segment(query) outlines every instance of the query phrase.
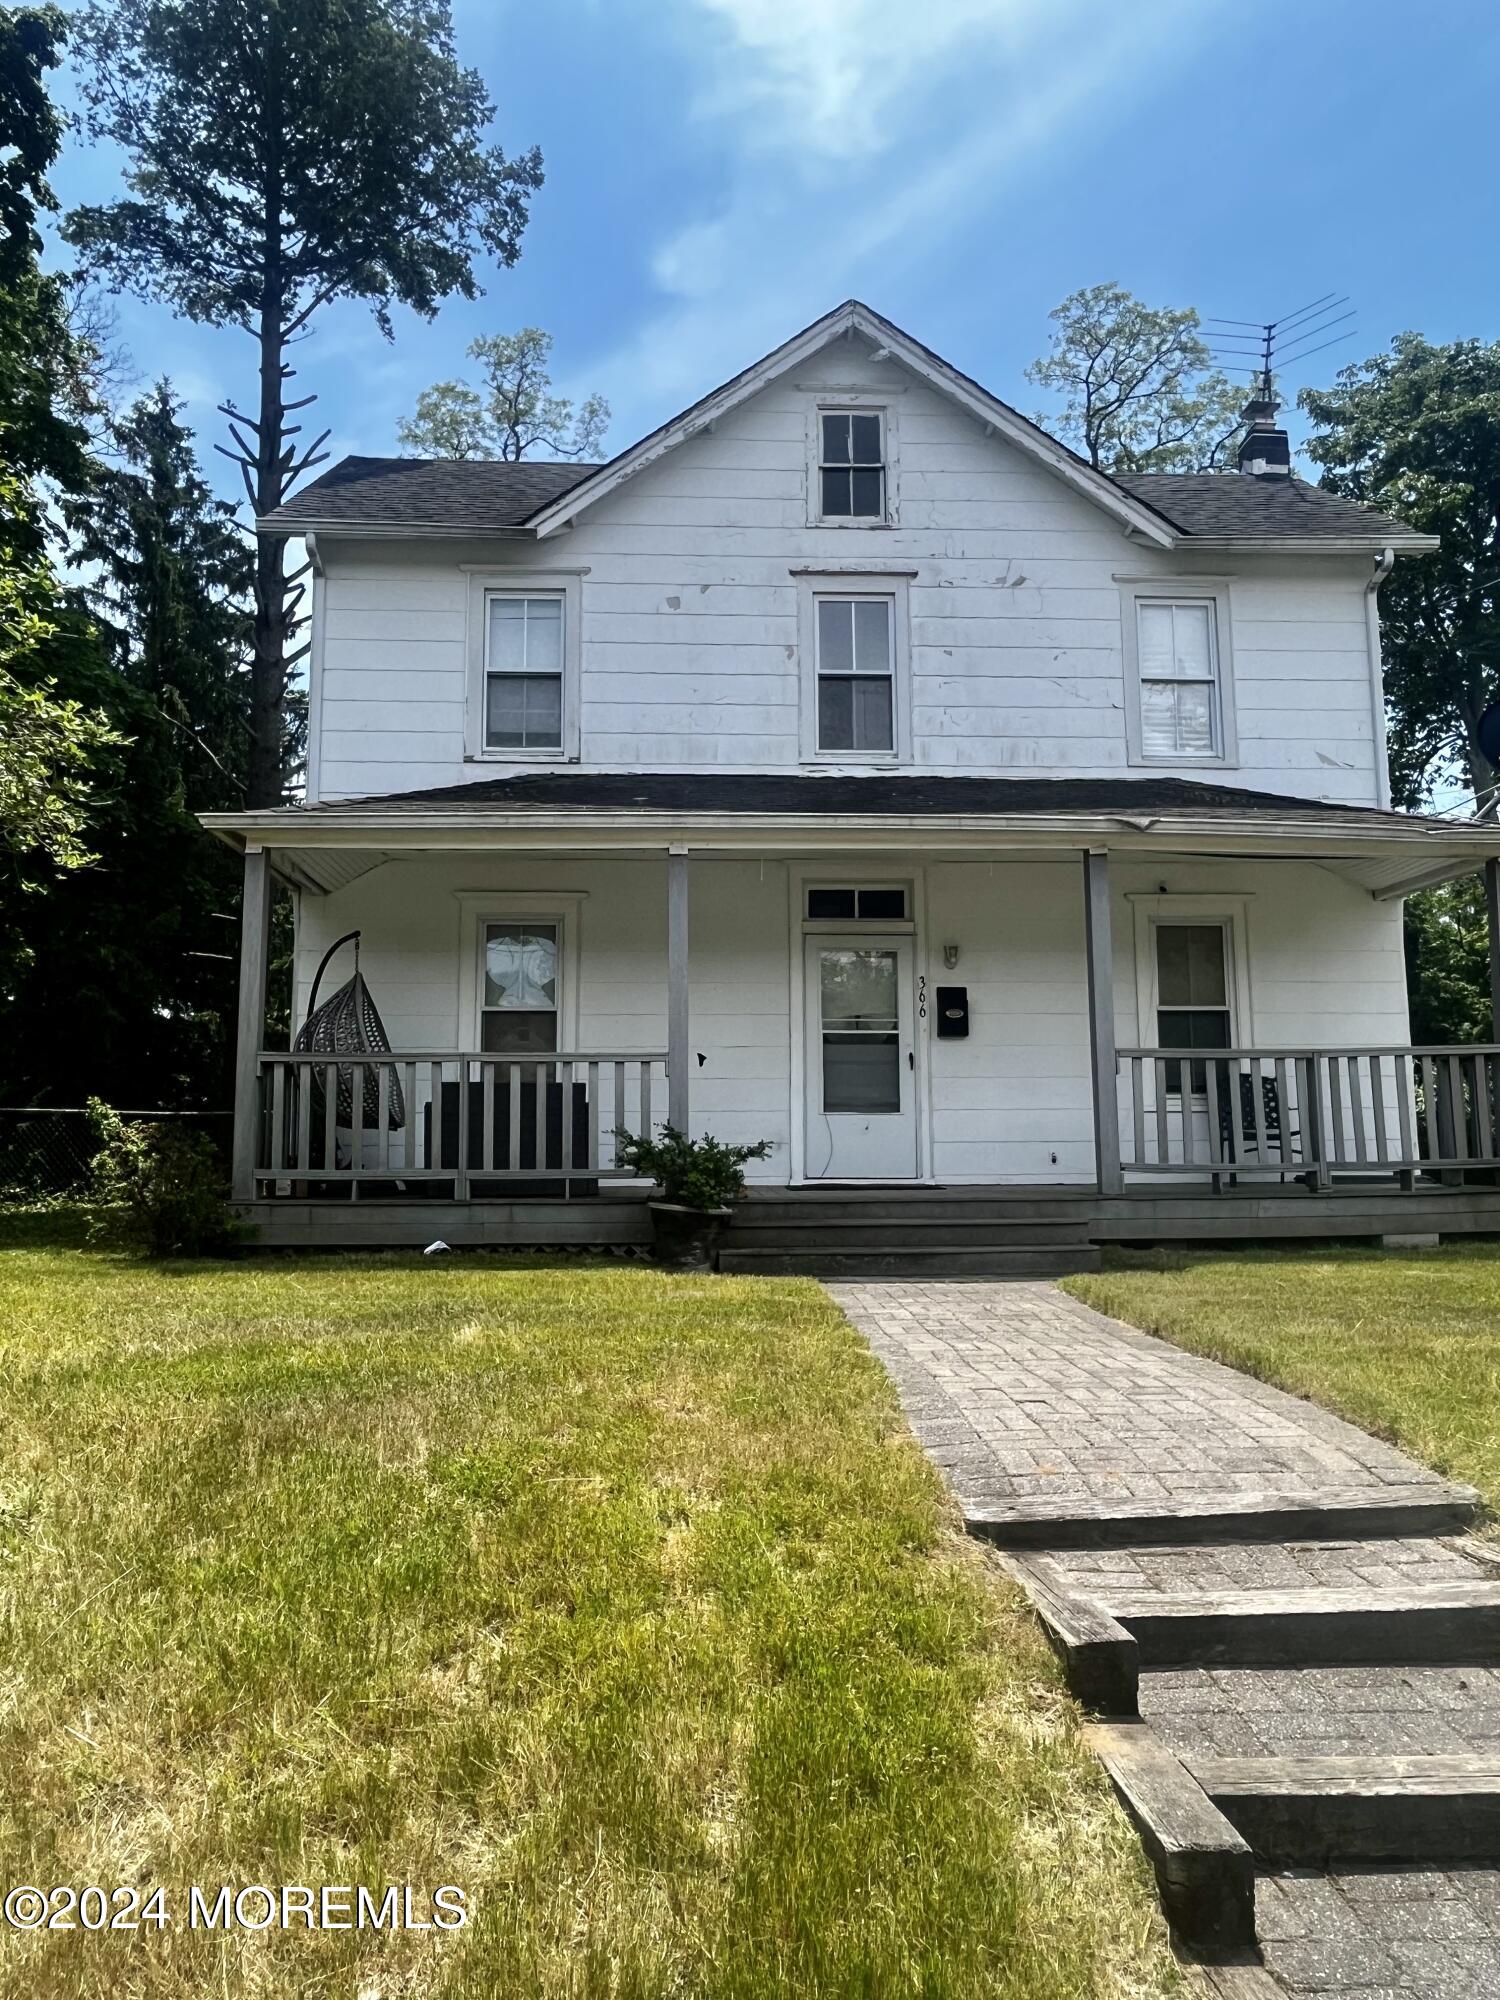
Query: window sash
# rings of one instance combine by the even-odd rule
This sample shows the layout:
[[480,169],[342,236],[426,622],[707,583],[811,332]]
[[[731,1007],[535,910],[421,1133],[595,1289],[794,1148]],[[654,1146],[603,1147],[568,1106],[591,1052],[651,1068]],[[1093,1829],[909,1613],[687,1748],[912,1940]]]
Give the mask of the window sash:
[[[1234,1045],[1233,995],[1229,927],[1221,922],[1185,920],[1179,923],[1158,923],[1154,928],[1156,1028],[1158,1048],[1227,1049]],[[1185,998],[1163,999],[1162,943],[1175,933],[1187,937],[1179,969],[1186,978]],[[1218,940],[1218,966],[1194,963],[1194,949],[1208,935]],[[1207,1089],[1206,1063],[1191,1062],[1188,1085],[1191,1095],[1204,1096]],[[1182,1063],[1176,1060],[1166,1065],[1165,1085],[1169,1095],[1180,1096],[1183,1090]],[[1203,991],[1194,990],[1201,981]]]
[[[485,614],[484,743],[486,749],[561,749],[563,743],[565,603],[561,595],[535,592],[494,592],[487,595]],[[502,650],[512,657],[497,658]]]
[[[895,752],[895,600],[890,597],[821,595],[814,602],[814,641],[816,653],[816,746],[820,752],[890,755]],[[877,619],[862,614],[877,608],[884,615]],[[847,622],[837,615],[847,611]]]
[[1136,609],[1142,753],[1148,757],[1187,761],[1217,758],[1223,754],[1223,726],[1218,653],[1217,608],[1214,598],[1137,598]]
[[[520,1056],[556,1052],[559,1040],[558,1026],[561,1016],[562,936],[560,923],[521,919],[509,922],[504,917],[486,920],[479,928],[480,1045],[483,1050]],[[517,940],[514,987],[492,997],[497,984],[490,971],[489,947],[499,937]]]
[[819,510],[822,517],[834,519],[883,519],[885,514],[885,424],[881,411],[838,410],[819,412]]

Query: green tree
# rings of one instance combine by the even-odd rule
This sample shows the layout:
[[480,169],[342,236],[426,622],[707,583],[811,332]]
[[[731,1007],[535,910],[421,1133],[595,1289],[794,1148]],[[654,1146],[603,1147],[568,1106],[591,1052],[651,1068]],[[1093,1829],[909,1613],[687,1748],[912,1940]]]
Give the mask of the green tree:
[[27,1101],[79,1102],[90,1092],[114,1104],[220,1107],[227,1101],[235,985],[235,907],[238,873],[231,853],[203,836],[194,812],[241,801],[248,748],[249,551],[225,507],[208,492],[168,386],[162,384],[121,417],[113,433],[117,462],[102,469],[92,491],[64,503],[73,556],[92,578],[57,619],[57,633],[30,667],[54,696],[110,718],[112,735],[89,750],[91,867],[46,872],[27,896],[0,890],[0,934],[15,947],[0,984],[0,1093],[22,1093]]
[[592,394],[576,409],[570,400],[552,395],[549,365],[553,338],[540,328],[530,327],[511,335],[479,336],[467,349],[470,358],[483,363],[484,391],[457,380],[441,381],[420,393],[413,416],[399,424],[399,442],[424,455],[443,458],[521,460],[540,446],[557,458],[588,458],[597,451],[610,420],[610,409],[603,396]]
[[1050,314],[1053,330],[1048,354],[1026,368],[1027,380],[1062,396],[1062,410],[1038,417],[1096,467],[1105,471],[1189,471],[1215,468],[1237,429],[1246,394],[1215,368],[1195,309],[1151,309],[1117,284],[1104,283],[1076,291]]
[[1414,528],[1442,537],[1437,552],[1399,560],[1381,592],[1382,637],[1394,796],[1415,805],[1438,783],[1461,773],[1479,799],[1492,795],[1499,773],[1478,745],[1478,719],[1500,693],[1500,344],[1469,339],[1436,346],[1415,333],[1402,333],[1385,353],[1341,370],[1331,390],[1304,390],[1298,400],[1314,425],[1305,451],[1322,467],[1322,486],[1390,513]]
[[253,557],[231,506],[214,497],[197,464],[191,435],[179,419],[182,403],[163,379],[111,426],[112,462],[100,468],[91,493],[64,506],[74,560],[94,578],[86,594],[123,679],[149,697],[182,739],[180,791],[194,811],[230,808],[244,803],[249,746],[249,673]]
[[52,576],[41,559],[18,546],[33,535],[16,476],[0,471],[0,851],[12,893],[36,894],[52,870],[75,870],[94,860],[85,838],[92,795],[93,756],[121,742],[99,712],[86,711],[78,702],[60,697],[46,670],[63,616]]
[[1410,896],[1406,905],[1405,939],[1412,1036],[1417,1045],[1460,1044],[1492,1040],[1487,917],[1482,879],[1471,875]]
[[[295,414],[314,398],[288,399],[288,347],[335,298],[365,300],[388,337],[396,302],[430,318],[447,295],[477,296],[476,259],[485,252],[509,266],[518,257],[530,196],[542,179],[536,151],[511,159],[485,136],[495,112],[481,78],[456,60],[449,0],[108,0],[77,16],[76,37],[89,130],[121,147],[128,159],[126,198],[73,211],[66,231],[105,282],[163,300],[191,320],[249,331],[259,351],[259,385],[253,415],[226,401],[236,457],[256,516],[272,514],[304,471],[321,460],[326,434],[304,444]],[[279,803],[288,777],[284,722],[289,676],[308,648],[300,633],[304,580],[287,572],[285,538],[261,537],[256,558],[248,802]]]
[[[47,73],[60,63],[67,23],[55,6],[0,8],[0,422],[5,427],[0,457],[23,483],[42,475],[73,489],[88,478],[87,439],[83,421],[91,406],[86,345],[75,338],[69,324],[69,290],[64,278],[40,269],[38,217],[58,207],[47,177],[59,150],[63,122],[47,91]],[[6,510],[12,544],[34,551],[41,542],[40,514],[11,493]]]

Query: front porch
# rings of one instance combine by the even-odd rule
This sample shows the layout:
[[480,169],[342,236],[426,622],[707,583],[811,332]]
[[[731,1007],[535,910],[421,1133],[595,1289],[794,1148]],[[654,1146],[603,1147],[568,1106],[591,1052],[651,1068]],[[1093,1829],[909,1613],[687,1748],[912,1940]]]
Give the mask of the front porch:
[[[339,807],[294,811],[247,843],[234,1166],[235,1198],[267,1244],[637,1244],[648,1239],[647,1189],[619,1165],[616,1133],[672,1126],[774,1147],[730,1236],[725,1268],[856,1269],[895,1254],[947,1273],[1089,1260],[1105,1242],[1500,1232],[1500,1044],[1424,1049],[1407,1041],[1399,904],[1410,887],[1484,865],[1496,907],[1496,832],[1358,811],[1256,812],[984,818],[935,825],[888,813],[854,824],[642,825],[642,813],[451,829],[368,803],[366,828]],[[298,898],[296,1020],[305,1012],[311,965],[340,934],[358,929],[394,1046],[315,1053],[264,1046],[265,966],[273,875]],[[512,975],[526,953],[536,964],[530,989]]]

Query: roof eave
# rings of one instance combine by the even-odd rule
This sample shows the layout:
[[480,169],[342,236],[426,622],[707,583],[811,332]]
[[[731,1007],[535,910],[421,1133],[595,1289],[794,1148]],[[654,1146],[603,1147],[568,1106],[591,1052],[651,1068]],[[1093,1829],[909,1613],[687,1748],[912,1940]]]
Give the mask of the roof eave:
[[567,810],[367,811],[311,808],[198,815],[206,830],[237,845],[360,844],[375,836],[383,846],[419,845],[423,836],[481,834],[654,836],[675,842],[735,833],[836,841],[847,834],[989,837],[1067,845],[1107,836],[1116,845],[1163,846],[1169,839],[1269,848],[1289,842],[1334,854],[1395,848],[1424,849],[1435,863],[1440,853],[1483,858],[1500,852],[1500,826],[1392,819],[1389,823],[1355,827],[1314,814],[1287,813],[1249,822],[1241,812],[1206,815],[1112,809],[1090,812],[838,815],[668,811],[659,809]]
[[1398,554],[1424,554],[1437,550],[1441,544],[1437,537],[1414,534],[1400,535],[1372,532],[1367,534],[1326,536],[1184,535],[1179,545],[1182,549],[1224,553],[1303,554],[1307,555],[1378,554],[1388,549]]
[[497,537],[536,540],[535,530],[527,525],[487,525],[473,522],[455,523],[396,521],[351,521],[334,518],[312,517],[278,521],[274,515],[255,519],[256,535],[278,538],[312,534],[349,539],[381,540],[414,538],[479,539]]

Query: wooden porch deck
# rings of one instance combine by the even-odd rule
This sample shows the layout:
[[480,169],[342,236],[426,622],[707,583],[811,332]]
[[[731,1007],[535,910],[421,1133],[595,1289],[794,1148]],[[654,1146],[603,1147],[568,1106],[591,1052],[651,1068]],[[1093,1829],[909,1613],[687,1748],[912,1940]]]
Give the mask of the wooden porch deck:
[[[754,1189],[736,1213],[720,1256],[724,1271],[827,1275],[1040,1276],[1093,1268],[1104,1245],[1268,1243],[1500,1234],[1500,1183],[1449,1185],[1421,1178],[1408,1190],[1389,1180],[1341,1181],[1330,1190],[1245,1184],[1220,1193],[1180,1182],[1108,1195],[1081,1186],[862,1186]],[[309,1200],[282,1198],[240,1204],[239,1213],[257,1226],[262,1248],[316,1250],[421,1247],[439,1239],[454,1247],[562,1249],[647,1247],[651,1239],[645,1192],[632,1185],[570,1199],[456,1201],[444,1198]]]

